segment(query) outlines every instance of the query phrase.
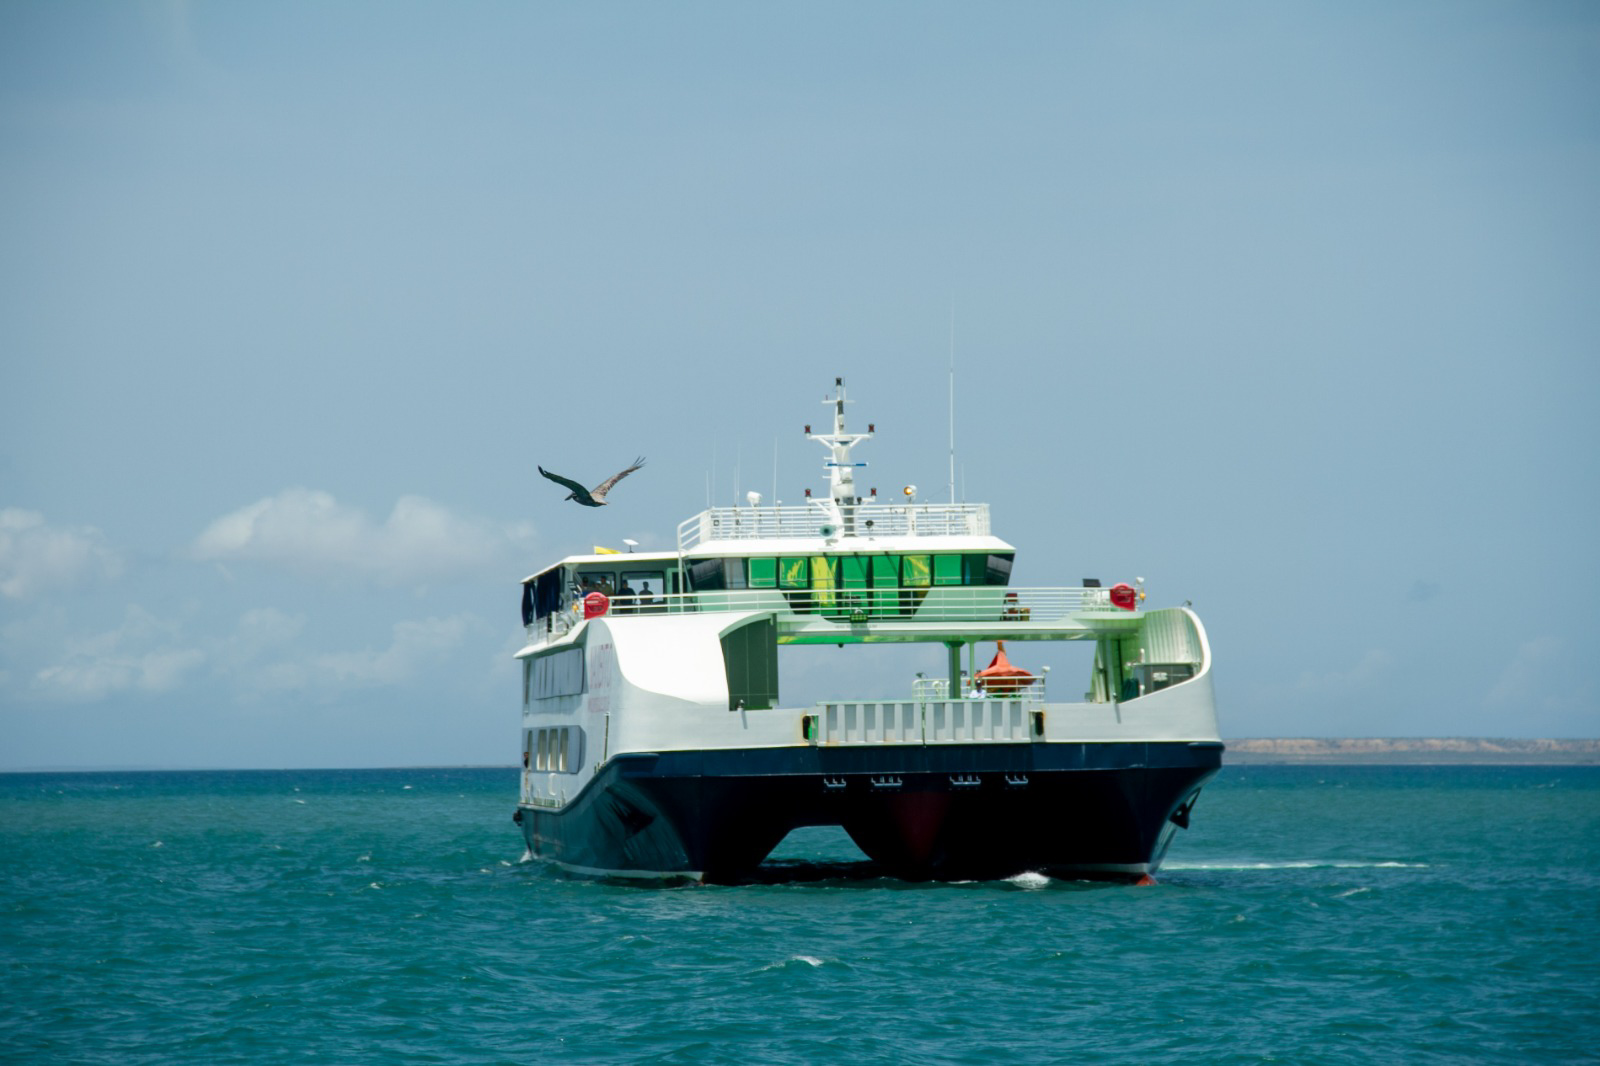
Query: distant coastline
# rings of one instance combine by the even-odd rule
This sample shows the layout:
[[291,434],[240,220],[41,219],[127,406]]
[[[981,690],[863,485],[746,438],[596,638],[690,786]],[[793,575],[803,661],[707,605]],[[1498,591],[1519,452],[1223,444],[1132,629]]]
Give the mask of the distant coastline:
[[1600,739],[1536,739],[1445,737],[1441,738],[1245,738],[1226,740],[1225,764],[1329,764],[1414,765],[1418,764],[1495,765],[1600,765]]

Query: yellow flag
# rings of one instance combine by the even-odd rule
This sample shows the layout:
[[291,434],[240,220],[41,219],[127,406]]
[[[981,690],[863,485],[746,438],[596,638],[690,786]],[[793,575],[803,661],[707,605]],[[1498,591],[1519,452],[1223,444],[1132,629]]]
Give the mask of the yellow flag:
[[622,554],[617,550],[600,546],[593,546],[593,554],[600,555],[607,555]]

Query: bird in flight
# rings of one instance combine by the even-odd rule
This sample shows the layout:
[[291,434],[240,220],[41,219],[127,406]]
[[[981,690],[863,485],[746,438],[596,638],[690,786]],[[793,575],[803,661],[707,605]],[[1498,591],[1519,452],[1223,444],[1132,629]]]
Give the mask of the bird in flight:
[[546,478],[573,490],[565,499],[574,500],[583,506],[596,507],[607,505],[607,493],[623,478],[644,465],[645,461],[643,457],[638,457],[633,464],[604,481],[591,490],[568,478],[547,471],[538,466],[539,473]]

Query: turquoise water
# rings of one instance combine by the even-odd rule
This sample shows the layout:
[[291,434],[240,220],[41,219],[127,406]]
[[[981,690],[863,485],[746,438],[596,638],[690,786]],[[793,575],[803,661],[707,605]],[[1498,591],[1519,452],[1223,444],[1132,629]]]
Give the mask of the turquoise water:
[[513,770],[0,775],[0,1003],[0,1061],[35,1063],[815,1063],[1277,1062],[1290,1063],[1595,1062],[1600,1034],[1600,768],[1227,767],[1206,792],[1154,888],[1088,885],[1027,876],[994,884],[910,885],[865,877],[849,840],[835,830],[806,830],[781,845],[778,883],[739,887],[644,888],[571,879],[519,857]]

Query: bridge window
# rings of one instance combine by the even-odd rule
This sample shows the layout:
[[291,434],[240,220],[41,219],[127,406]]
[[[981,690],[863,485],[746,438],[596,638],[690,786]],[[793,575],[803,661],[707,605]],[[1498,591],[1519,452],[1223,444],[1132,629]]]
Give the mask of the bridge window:
[[711,591],[727,589],[741,589],[746,587],[745,559],[736,557],[699,559],[689,563],[690,584],[697,591]]
[[911,588],[926,588],[932,583],[931,578],[932,570],[931,555],[908,555],[901,558],[901,586]]
[[838,583],[837,575],[840,559],[823,556],[813,556],[811,562],[812,587],[815,595],[815,604],[820,607],[832,607],[835,601],[834,591]]
[[977,586],[1004,586],[1009,584],[1014,556],[1007,554],[973,554],[964,556],[967,570],[965,584]]
[[748,574],[749,586],[753,588],[772,588],[777,587],[778,559],[769,558],[752,558],[748,560]]
[[809,587],[809,572],[808,559],[804,557],[781,557],[779,561],[778,577],[780,588],[788,590],[801,590]]

